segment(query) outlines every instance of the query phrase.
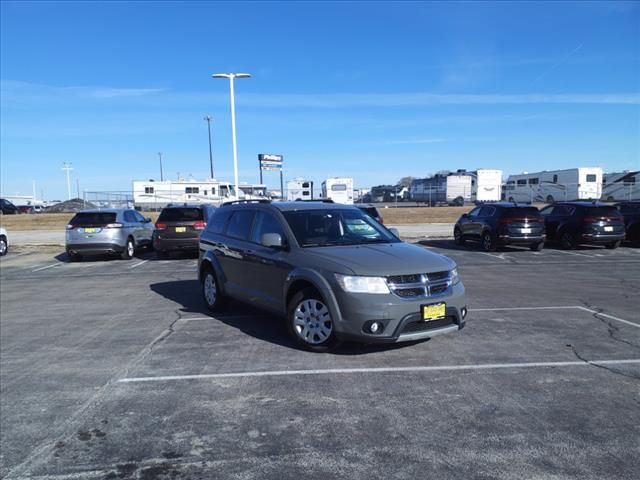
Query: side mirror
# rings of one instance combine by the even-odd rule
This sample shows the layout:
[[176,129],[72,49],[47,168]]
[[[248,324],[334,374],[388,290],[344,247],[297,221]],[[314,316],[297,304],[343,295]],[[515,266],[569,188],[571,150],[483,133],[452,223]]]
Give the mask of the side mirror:
[[463,215],[462,213],[462,218],[468,218],[468,213],[464,213]]
[[280,248],[280,249],[284,248],[284,242],[280,234],[276,233],[267,233],[262,235],[261,240],[261,244],[266,247],[271,248]]
[[396,228],[392,227],[388,229],[390,230],[389,231],[395,236],[399,239],[400,238],[400,234],[398,230]]

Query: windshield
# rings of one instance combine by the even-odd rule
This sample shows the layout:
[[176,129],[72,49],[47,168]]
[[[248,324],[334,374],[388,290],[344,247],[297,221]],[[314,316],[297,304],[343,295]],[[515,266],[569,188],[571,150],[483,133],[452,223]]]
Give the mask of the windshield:
[[355,245],[375,243],[392,243],[401,242],[393,234],[370,217],[358,209],[330,209],[282,212],[301,247],[331,246],[340,245]]

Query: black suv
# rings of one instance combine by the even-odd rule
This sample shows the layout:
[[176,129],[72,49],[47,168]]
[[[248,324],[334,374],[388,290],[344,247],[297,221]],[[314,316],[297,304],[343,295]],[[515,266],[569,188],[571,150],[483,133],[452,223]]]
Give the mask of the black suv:
[[272,202],[261,200],[232,202],[218,208],[200,238],[199,276],[206,305],[212,312],[222,307],[226,297],[231,297],[271,311],[286,318],[290,335],[301,347],[315,351],[327,351],[340,339],[349,339],[367,343],[414,341],[461,330],[467,312],[464,287],[458,276],[456,265],[452,260],[416,245],[404,243],[391,231],[354,206],[316,202]]
[[370,204],[356,204],[355,206],[370,216],[375,220],[382,224],[384,223],[383,219],[380,214],[377,208],[374,206]]
[[18,214],[19,212],[18,208],[12,203],[9,201],[5,199],[0,199],[0,213],[5,214]]
[[544,221],[537,208],[527,205],[519,205],[508,202],[498,202],[480,205],[468,213],[461,216],[454,226],[454,237],[456,245],[464,245],[467,240],[479,242],[484,251],[495,251],[500,245],[528,245],[533,251],[539,251],[544,247],[545,235],[545,228]]
[[200,234],[206,226],[216,207],[206,204],[200,204],[192,205],[186,204],[174,205],[170,204],[161,211],[156,223],[153,238],[153,246],[158,258],[166,258],[171,251],[189,251],[197,254]]
[[626,240],[631,242],[640,243],[640,201],[627,201],[616,204],[616,207],[624,219],[626,235]]
[[578,201],[574,202],[563,202],[545,207],[540,213],[544,217],[548,240],[559,243],[563,249],[573,249],[582,244],[600,244],[610,249],[614,249],[618,247],[625,236],[625,227],[623,218],[614,206],[603,204],[597,202]]

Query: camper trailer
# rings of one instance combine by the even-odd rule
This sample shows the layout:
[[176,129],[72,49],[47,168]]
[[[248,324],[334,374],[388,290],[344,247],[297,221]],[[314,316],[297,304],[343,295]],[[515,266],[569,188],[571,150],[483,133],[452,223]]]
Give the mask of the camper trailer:
[[472,172],[475,178],[475,182],[472,183],[472,191],[471,200],[476,203],[483,202],[493,202],[501,200],[502,186],[502,170],[479,169],[475,172]]
[[640,171],[626,171],[615,173],[607,173],[603,175],[602,200],[609,201],[635,201],[640,200]]
[[287,193],[286,198],[288,201],[307,200],[314,200],[313,189],[313,182],[299,177],[288,181],[287,184]]
[[[156,181],[152,180],[144,181],[133,181],[133,198],[135,206],[144,209],[154,209],[161,208],[170,203],[221,203],[235,198],[235,190],[232,184],[211,179],[204,181],[199,181],[191,179],[180,179],[175,181]],[[242,191],[240,196],[245,197]]]
[[354,204],[354,195],[353,178],[341,177],[336,177],[332,178],[328,178],[326,181],[322,182],[322,199],[332,199],[335,203],[348,204]]
[[582,167],[571,169],[518,174],[509,176],[505,185],[504,196],[505,200],[524,203],[541,202],[552,203],[556,201],[565,201],[599,199],[602,195],[602,180],[603,176],[602,169],[598,167]]

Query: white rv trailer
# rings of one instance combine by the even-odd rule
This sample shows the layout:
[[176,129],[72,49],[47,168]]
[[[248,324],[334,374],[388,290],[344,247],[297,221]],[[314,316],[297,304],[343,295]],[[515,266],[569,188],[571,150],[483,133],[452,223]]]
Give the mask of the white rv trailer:
[[463,204],[471,201],[471,197],[475,182],[474,178],[468,173],[464,171],[459,171],[455,173],[452,173],[446,177],[446,203],[458,206],[462,206]]
[[300,177],[287,181],[287,193],[286,198],[288,201],[305,200],[313,200],[313,182]]
[[505,186],[504,199],[510,201],[525,203],[540,202],[552,203],[556,201],[565,201],[599,199],[602,194],[602,183],[603,173],[600,167],[582,167],[570,169],[510,175]]
[[640,171],[625,171],[616,173],[605,173],[603,177],[602,200],[611,201],[623,201],[640,200]]
[[354,195],[353,178],[343,177],[335,177],[333,178],[328,178],[326,181],[322,182],[322,195],[323,199],[332,199],[335,203],[348,204],[354,204]]
[[[133,181],[133,195],[134,205],[143,209],[150,208],[154,209],[163,207],[170,203],[221,203],[235,198],[235,189],[231,183],[218,181],[214,179],[199,181],[191,179],[181,179],[177,180],[157,181],[152,180],[144,181]],[[240,197],[244,197],[242,191]]]
[[502,170],[478,169],[475,173],[475,182],[472,183],[472,189],[471,200],[474,202],[493,202],[501,200],[502,186]]
[[240,192],[240,198],[247,200],[251,200],[268,199],[267,190],[266,185],[262,184],[256,184],[242,183],[238,185]]

